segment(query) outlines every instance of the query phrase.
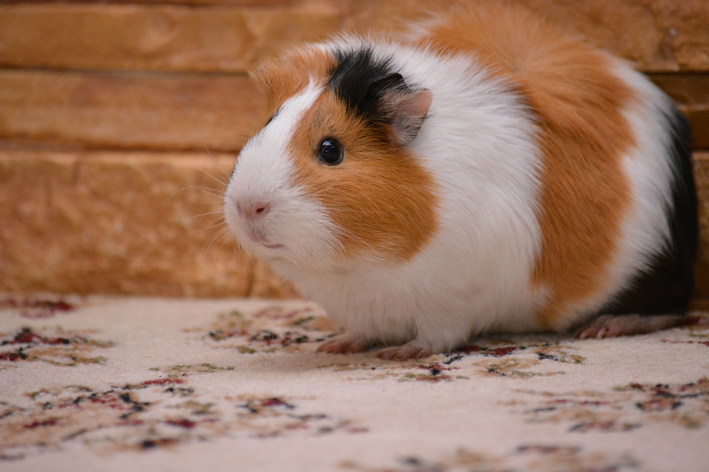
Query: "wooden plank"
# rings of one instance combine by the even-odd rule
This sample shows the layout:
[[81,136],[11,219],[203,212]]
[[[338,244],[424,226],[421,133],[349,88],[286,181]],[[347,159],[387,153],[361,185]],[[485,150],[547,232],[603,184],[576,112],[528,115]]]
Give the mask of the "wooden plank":
[[693,145],[697,149],[709,149],[709,74],[654,74],[649,77],[677,103],[678,107],[688,118],[692,127],[694,141]]
[[[246,7],[283,6],[292,6],[301,5],[308,2],[312,2],[312,0],[0,0],[0,4],[49,4],[53,3],[70,4],[106,4],[110,5],[117,4],[162,5],[210,6],[215,5],[246,6]],[[341,0],[345,2],[348,0]]]
[[[0,71],[0,137],[3,141],[33,145],[73,145],[80,148],[141,148],[148,149],[238,151],[245,143],[247,135],[258,130],[263,123],[266,114],[264,98],[247,78],[236,76],[106,74],[98,73],[67,73],[43,71],[7,71]],[[667,92],[689,118],[693,128],[696,149],[709,149],[709,74],[652,74],[651,79]]]
[[696,265],[695,266],[696,283],[695,298],[709,300],[709,153],[705,152],[694,153],[694,172],[699,202],[700,243],[700,247]]
[[0,70],[0,140],[29,144],[60,145],[70,144],[82,148],[140,148],[147,149],[237,151],[244,145],[248,134],[259,129],[265,119],[265,100],[246,77],[164,75],[123,75],[92,73],[68,73]]
[[[527,6],[574,36],[584,38],[597,47],[634,61],[643,71],[709,71],[709,2],[705,0],[616,0],[612,2],[605,0],[517,0],[512,2]],[[394,2],[383,0],[351,0],[348,7],[346,28],[365,32],[371,29],[402,29],[401,23],[391,20],[395,18],[407,19],[420,17],[426,9],[436,12],[461,2],[457,0],[401,0]]]
[[[298,1],[269,2],[258,6],[258,2],[176,2],[182,5],[169,5],[146,2],[125,4],[65,3],[20,3],[0,4],[0,65],[19,67],[217,71],[243,72],[260,58],[299,42],[321,40],[344,27],[366,32],[372,29],[391,29],[395,18],[415,18],[428,9],[439,11],[454,0],[405,0],[394,2],[379,0],[302,0]],[[606,0],[517,0],[544,15],[574,35],[588,39],[592,44],[634,61],[645,71],[707,71],[709,67],[709,4],[706,0],[650,0],[643,2],[620,0],[610,5]]]
[[98,293],[176,296],[245,296],[250,291],[252,264],[250,258],[237,250],[232,239],[219,235],[224,226],[219,218],[223,188],[235,160],[233,155],[198,153],[175,154],[103,152],[73,153],[0,151],[0,239],[0,291],[19,292]]
[[[294,296],[293,288],[272,275],[263,264],[254,264],[247,256],[235,250],[232,242],[219,240],[219,217],[221,194],[234,161],[234,155],[211,153],[80,152],[62,153],[43,151],[0,151],[0,241],[0,291],[21,292],[48,291],[63,293],[109,293],[212,297],[253,295],[275,297]],[[698,299],[709,299],[709,153],[695,153],[695,170],[700,206],[701,249],[696,268]]]
[[48,4],[0,4],[0,66],[30,68],[107,69],[128,70],[244,72],[260,58],[301,42],[321,40],[340,29],[342,17],[338,0],[313,0],[291,4],[257,8],[253,7],[225,6],[196,7],[169,5]]

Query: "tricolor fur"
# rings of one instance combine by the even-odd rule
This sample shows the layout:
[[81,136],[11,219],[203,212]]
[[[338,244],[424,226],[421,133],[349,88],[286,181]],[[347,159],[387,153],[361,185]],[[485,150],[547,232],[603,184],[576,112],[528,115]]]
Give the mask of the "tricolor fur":
[[[485,331],[562,330],[600,313],[683,314],[693,290],[692,266],[697,244],[696,203],[684,121],[664,94],[623,62],[565,38],[521,9],[490,6],[458,11],[418,25],[401,38],[384,40],[346,36],[324,44],[307,46],[265,63],[253,76],[270,98],[271,119],[240,153],[225,196],[225,218],[245,249],[268,263],[307,296],[320,303],[358,345],[412,343],[423,351],[444,351],[465,343],[470,336]],[[318,147],[326,137],[338,139],[344,147],[344,160],[332,167],[317,159]]]

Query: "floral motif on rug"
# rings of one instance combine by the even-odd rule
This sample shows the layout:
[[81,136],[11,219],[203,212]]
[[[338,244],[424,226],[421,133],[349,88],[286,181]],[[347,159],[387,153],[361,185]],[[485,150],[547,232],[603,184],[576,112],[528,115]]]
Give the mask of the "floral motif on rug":
[[[544,334],[483,337],[455,351],[404,362],[383,361],[372,352],[355,355],[315,354],[317,345],[336,334],[321,308],[307,302],[149,300],[88,298],[83,300],[19,300],[0,302],[0,469],[17,470],[63,461],[96,457],[139,468],[157,458],[179,471],[182,461],[159,452],[177,451],[197,457],[216,447],[225,461],[234,454],[247,467],[298,470],[346,470],[370,472],[534,471],[589,471],[664,470],[656,464],[672,464],[675,459],[660,451],[668,433],[682,438],[682,470],[704,470],[709,440],[709,315],[695,313],[683,327],[650,335],[606,340],[576,340],[570,337]],[[306,454],[305,446],[321,455]]]

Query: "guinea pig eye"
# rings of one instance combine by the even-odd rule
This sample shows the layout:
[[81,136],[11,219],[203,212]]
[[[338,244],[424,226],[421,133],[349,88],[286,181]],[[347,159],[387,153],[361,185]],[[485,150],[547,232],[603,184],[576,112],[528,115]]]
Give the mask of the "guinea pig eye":
[[325,164],[332,166],[340,164],[344,157],[344,150],[342,145],[336,138],[325,138],[320,144],[318,152],[318,159]]

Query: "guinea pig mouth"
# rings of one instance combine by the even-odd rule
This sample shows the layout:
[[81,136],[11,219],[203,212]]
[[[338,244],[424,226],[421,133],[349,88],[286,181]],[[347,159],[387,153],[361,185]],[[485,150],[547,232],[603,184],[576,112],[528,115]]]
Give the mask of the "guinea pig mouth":
[[283,244],[273,243],[268,243],[265,235],[258,231],[251,228],[247,228],[247,235],[251,241],[269,249],[277,249],[285,247]]
[[261,245],[267,248],[272,249],[277,249],[282,248],[285,246],[282,244],[271,244],[261,243]]

